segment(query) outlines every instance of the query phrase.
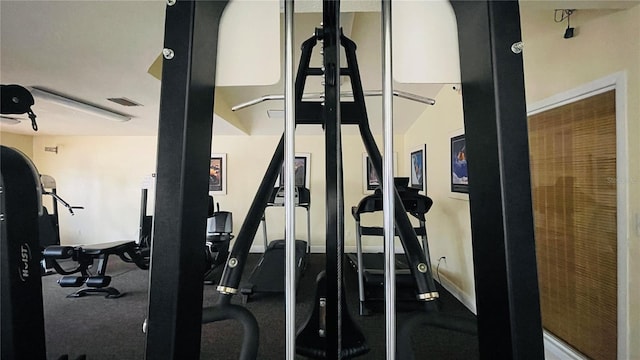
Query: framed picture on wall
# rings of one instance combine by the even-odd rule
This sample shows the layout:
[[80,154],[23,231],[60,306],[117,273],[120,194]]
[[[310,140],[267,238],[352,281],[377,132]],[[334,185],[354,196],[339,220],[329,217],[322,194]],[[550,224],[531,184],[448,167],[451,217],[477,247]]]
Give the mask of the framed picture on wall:
[[452,193],[457,193],[468,194],[469,179],[468,174],[465,135],[463,134],[455,134],[450,137],[450,159],[451,179],[450,184]]
[[409,158],[410,170],[409,168],[410,179],[409,186],[412,188],[418,189],[426,193],[426,145],[422,144],[413,149],[410,153],[410,160]]
[[[310,153],[296,153],[294,161],[294,170],[295,186],[302,186],[308,189],[310,188]],[[275,186],[284,186],[284,164],[283,164]]]
[[226,195],[226,154],[212,154],[210,160],[209,187],[209,191],[214,194],[221,195]]
[[[362,172],[363,170],[363,193],[368,194],[373,193],[375,189],[379,187],[381,183],[381,179],[379,179],[375,170],[371,162],[367,153],[363,153]],[[397,153],[394,153],[394,177],[397,173]]]
[[368,192],[372,192],[374,190],[380,185],[380,181],[374,168],[368,155],[363,154],[363,166],[364,180],[363,178],[364,184],[364,190]]

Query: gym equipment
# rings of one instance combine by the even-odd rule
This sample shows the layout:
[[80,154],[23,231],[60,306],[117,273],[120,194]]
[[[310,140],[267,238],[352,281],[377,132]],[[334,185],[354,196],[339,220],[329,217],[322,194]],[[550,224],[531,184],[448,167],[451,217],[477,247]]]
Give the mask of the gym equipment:
[[[86,245],[73,245],[61,246],[58,222],[58,203],[62,204],[74,216],[74,209],[83,209],[83,207],[72,206],[60,197],[57,192],[55,179],[47,175],[40,175],[42,194],[51,196],[53,200],[53,214],[48,214],[46,207],[42,207],[44,214],[39,219],[41,234],[42,262],[48,274],[52,267],[58,274],[63,275],[57,282],[62,287],[86,287],[66,296],[70,298],[86,296],[92,294],[104,294],[106,298],[118,298],[124,295],[115,288],[109,286],[112,278],[106,274],[108,260],[111,255],[117,256],[124,262],[133,263],[141,269],[145,270],[149,268],[150,236],[153,217],[146,215],[147,195],[148,189],[142,188],[140,218],[140,232],[138,241],[120,241]],[[94,264],[98,260],[97,270],[93,274]],[[63,260],[67,260],[64,267],[59,262]],[[74,263],[73,267],[69,268],[70,262]],[[70,276],[77,273],[81,274],[76,276]]]
[[[313,311],[297,334],[297,338],[296,349],[298,354],[312,358],[319,359],[323,359],[327,358],[326,347],[326,305],[327,301],[326,286],[326,272],[320,272],[316,280],[317,286]],[[345,312],[342,322],[343,332],[352,336],[345,336],[340,357],[344,359],[352,358],[366,354],[369,350],[366,340],[357,326],[350,316],[348,312]],[[341,305],[345,310],[347,307],[346,298],[342,297],[341,301]],[[342,290],[344,294],[344,284]]]
[[[232,235],[233,227],[232,212],[219,211],[219,203],[215,212],[210,211],[210,215],[207,219],[207,226],[205,247],[206,251],[206,258],[208,269],[205,273],[204,278],[205,283],[210,284],[216,284],[221,274],[220,270],[227,259],[230,241],[235,237]],[[210,197],[210,204],[212,209],[212,197]]]
[[[359,301],[360,302],[359,311],[360,315],[368,315],[370,309],[366,306],[367,301],[382,300],[378,297],[374,297],[373,293],[379,288],[384,286],[384,256],[380,253],[362,253],[361,237],[365,235],[374,236],[384,236],[384,228],[375,226],[361,226],[361,214],[383,211],[382,191],[379,187],[374,193],[363,198],[357,206],[352,207],[352,214],[356,222],[356,254],[347,254],[347,258],[358,273]],[[429,197],[419,194],[419,190],[407,187],[409,178],[395,178],[395,185],[398,190],[402,203],[407,212],[418,220],[419,226],[413,228],[416,234],[421,237],[427,266],[431,267],[428,247],[427,234],[425,222],[425,215],[430,209],[433,203]],[[408,265],[405,260],[397,256],[394,258],[395,263],[396,285],[413,290],[415,286]],[[367,300],[367,292],[371,294]]]
[[[44,249],[43,255],[45,259],[49,259],[57,273],[65,275],[57,281],[61,287],[79,287],[86,284],[86,288],[80,289],[66,297],[80,297],[91,294],[104,293],[106,298],[118,298],[124,295],[116,289],[109,286],[111,279],[106,273],[109,256],[114,255],[126,262],[135,264],[142,269],[148,269],[149,265],[135,241],[121,241],[98,244],[69,246],[50,246]],[[74,268],[66,271],[57,261],[63,259],[70,259],[79,264]],[[96,275],[90,274],[89,269],[97,258],[99,262]],[[69,276],[79,272],[81,276]]]
[[[52,204],[52,213],[48,209],[43,203],[42,209],[43,213],[39,218],[39,229],[41,250],[49,246],[56,245],[60,245],[59,217],[58,206],[58,202],[68,209],[70,215],[74,215],[74,209],[83,209],[83,207],[77,206],[72,206],[62,199],[57,193],[56,181],[51,175],[40,174],[40,181],[42,188],[42,195],[46,195],[51,196]],[[42,267],[43,275],[48,275],[54,272],[53,266],[50,259],[43,258],[41,263]]]
[[2,114],[27,114],[31,121],[33,130],[38,132],[38,126],[36,120],[36,114],[32,111],[31,106],[33,106],[35,102],[31,92],[24,87],[16,84],[9,85],[0,85],[0,108]]
[[[42,215],[42,189],[38,173],[32,162],[22,152],[0,145],[0,284],[2,315],[0,319],[1,340],[0,359],[46,359],[46,348],[42,289],[40,264],[38,217]],[[68,355],[61,355],[58,360],[68,359]],[[86,357],[81,355],[76,360],[82,360]]]
[[[526,115],[523,92],[522,59],[510,51],[511,44],[520,40],[519,10],[516,1],[452,1],[459,31],[462,83],[466,90],[463,96],[467,149],[478,161],[470,163],[469,171],[473,179],[470,191],[477,305],[480,316],[478,324],[481,358],[543,357],[531,210],[529,172],[525,159],[527,152]],[[193,244],[193,235],[205,227],[205,218],[184,216],[207,206],[201,196],[207,191],[205,172],[211,149],[212,106],[215,87],[215,63],[218,25],[227,2],[181,1],[167,5],[164,47],[173,55],[164,59],[158,149],[159,187],[163,195],[156,207],[159,218],[153,252],[165,258],[152,269],[150,292],[146,359],[159,359],[177,357],[198,358],[200,323],[220,319],[203,318],[201,314],[228,313],[245,326],[245,338],[241,358],[255,358],[257,343],[252,341],[257,331],[254,317],[245,309],[230,305],[230,296],[236,292],[250,243],[258,226],[266,199],[280,167],[284,138],[272,161],[278,166],[269,166],[268,176],[259,189],[260,197],[249,210],[251,224],[245,223],[237,237],[219,288],[223,296],[215,307],[199,311],[202,301],[202,284],[197,280],[198,266],[179,260],[197,252],[200,244]],[[336,45],[339,41],[339,0],[324,0],[323,8],[324,67],[313,71],[325,75],[325,104],[300,104],[296,93],[296,123],[321,123],[325,125],[327,160],[327,233],[326,338],[327,358],[341,358],[341,335],[338,331],[343,316],[339,304],[341,281],[341,203],[340,153],[338,121],[348,124],[358,113],[357,105],[340,104],[338,96],[340,69]],[[393,359],[395,342],[395,322],[387,318],[387,343]],[[383,177],[384,192],[392,191],[384,178],[392,179],[391,168],[387,166]],[[393,296],[387,298],[389,314],[394,314]],[[377,173],[382,174],[378,156],[373,158]],[[395,279],[388,270],[386,284],[392,284]],[[292,322],[287,322],[287,344],[291,343],[289,336]],[[286,0],[285,11],[292,10],[292,0]],[[254,232],[249,240],[241,240],[248,233]],[[386,214],[385,225],[394,218]],[[294,110],[287,104],[285,114]],[[292,27],[285,24],[285,30],[288,34]],[[386,226],[387,231],[393,232],[393,226]],[[285,91],[290,102],[292,93]],[[418,282],[418,289],[427,288]],[[390,96],[386,85],[385,96]]]
[[[235,111],[243,109],[247,107],[255,105],[268,100],[284,100],[285,96],[282,94],[268,94],[234,106],[230,110]],[[419,102],[430,105],[435,105],[435,100],[418,95],[398,90],[394,90],[392,95],[402,98]],[[302,95],[304,100],[320,100],[324,98],[324,93],[306,93]],[[382,91],[376,90],[363,91],[365,97],[379,96],[383,95]],[[340,94],[341,98],[353,98],[353,92],[341,92]]]
[[[261,220],[262,224],[265,251],[262,257],[252,272],[247,282],[240,287],[240,291],[243,297],[243,303],[247,302],[253,294],[260,293],[285,293],[285,239],[268,241],[266,221],[266,213],[264,213]],[[307,241],[299,240],[295,240],[295,286],[297,287],[298,282],[306,266],[307,261],[307,257],[310,252],[311,231],[310,230],[310,193],[307,188],[300,186],[296,186],[294,202],[295,206],[306,209],[307,219]],[[284,187],[274,187],[266,207],[284,207]]]
[[1,228],[0,249],[1,302],[2,310],[1,322],[2,340],[0,357],[4,359],[46,359],[44,320],[40,266],[38,231],[38,211],[41,207],[41,189],[39,179],[32,163],[20,152],[0,145],[0,224]]

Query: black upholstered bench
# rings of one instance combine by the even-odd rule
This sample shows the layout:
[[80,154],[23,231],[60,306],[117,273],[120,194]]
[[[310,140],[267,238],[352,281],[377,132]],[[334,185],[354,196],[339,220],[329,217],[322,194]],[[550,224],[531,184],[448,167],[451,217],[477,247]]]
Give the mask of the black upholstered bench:
[[[57,281],[61,287],[85,287],[67,296],[68,297],[80,297],[90,294],[105,294],[105,298],[117,298],[123,295],[117,289],[110,287],[111,277],[106,274],[108,260],[110,255],[115,255],[125,262],[134,263],[141,269],[148,269],[149,261],[148,257],[135,241],[118,241],[114,242],[85,245],[61,246],[47,246],[42,253],[45,259],[50,260],[57,273],[64,275]],[[77,263],[76,267],[72,269],[64,269],[57,261],[64,259],[69,259]],[[98,265],[94,275],[90,272],[95,260],[98,260]],[[80,275],[72,275],[80,272]]]

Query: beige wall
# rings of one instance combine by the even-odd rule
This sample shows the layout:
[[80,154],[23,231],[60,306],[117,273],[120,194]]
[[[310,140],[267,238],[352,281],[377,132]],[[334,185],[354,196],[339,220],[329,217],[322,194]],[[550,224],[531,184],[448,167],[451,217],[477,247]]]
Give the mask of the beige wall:
[[[626,223],[628,238],[622,240],[630,260],[640,255],[640,237],[637,217],[640,212],[640,164],[637,159],[640,155],[640,101],[640,23],[640,5],[627,10],[614,12],[610,11],[578,10],[571,18],[571,25],[577,27],[577,36],[568,40],[562,38],[566,24],[555,24],[550,11],[541,12],[528,2],[524,2],[521,7],[523,40],[525,45],[524,57],[527,104],[531,104],[618,72],[626,72],[627,86],[626,90],[627,104],[626,131],[623,131],[628,148],[628,157],[619,156],[617,161],[624,161],[622,165],[628,169],[628,179],[618,179],[618,184],[628,188],[628,219],[623,219]],[[629,329],[629,339],[640,339],[640,264],[636,261],[618,265],[626,268],[629,277],[628,290],[629,312],[627,318]],[[640,359],[640,343],[629,340],[629,351],[627,359]]]
[[[541,11],[539,6],[527,1],[521,3],[522,37],[525,45],[524,56],[526,97],[529,105],[560,93],[619,72],[625,72],[627,80],[627,130],[628,158],[621,158],[629,173],[627,198],[629,214],[627,221],[628,251],[630,259],[640,254],[640,236],[636,218],[640,212],[640,162],[636,161],[640,153],[640,101],[640,53],[640,6],[620,11],[579,10],[572,17],[572,25],[578,28],[576,37],[568,40],[562,38],[566,24],[554,24],[552,10]],[[447,263],[441,262],[440,273],[443,284],[473,309],[475,303],[469,211],[468,202],[450,197],[448,180],[450,171],[448,161],[440,156],[449,152],[448,138],[453,130],[463,127],[461,97],[451,90],[451,86],[445,86],[436,98],[436,106],[427,109],[405,135],[405,154],[418,144],[427,143],[427,167],[428,195],[434,199],[434,205],[428,216],[428,225],[431,256],[434,267],[441,256],[447,256]],[[629,326],[629,339],[640,338],[640,275],[640,263],[631,261],[626,265],[629,276],[629,310],[627,322]],[[640,343],[629,342],[629,358],[640,358]]]
[[427,109],[405,135],[405,153],[409,153],[416,145],[426,144],[427,195],[434,201],[433,207],[427,215],[427,227],[429,238],[429,247],[434,273],[439,259],[444,256],[447,261],[442,261],[438,271],[444,285],[473,309],[475,309],[475,292],[474,287],[470,216],[468,199],[450,193],[450,176],[451,172],[449,159],[450,137],[463,129],[462,96],[450,86],[444,86],[436,98],[436,105]]
[[[227,194],[215,196],[215,201],[220,203],[220,208],[234,212],[234,231],[237,233],[246,214],[280,137],[268,136],[215,136],[213,142],[213,153],[227,153],[227,179],[228,187]],[[312,250],[324,252],[325,238],[325,173],[324,136],[296,136],[296,153],[311,153],[310,162],[311,222]],[[343,136],[343,150],[345,221],[345,243],[348,251],[355,251],[355,223],[350,214],[350,208],[358,203],[363,196],[362,173],[362,155],[365,151],[359,136]],[[270,207],[267,211],[268,240],[282,238],[284,233],[284,209]],[[306,239],[306,215],[302,209],[298,209],[296,217],[296,230],[299,239]],[[363,240],[365,246],[383,248],[380,239],[370,238]],[[254,243],[256,250],[260,250],[263,239],[260,229]],[[403,137],[395,137],[395,147],[399,153],[403,148]],[[376,139],[382,151],[381,139]],[[403,169],[401,164],[397,170]]]
[[[57,183],[57,192],[65,201],[75,206],[83,206],[85,210],[76,210],[74,217],[62,209],[59,214],[61,242],[65,244],[90,244],[122,240],[134,240],[138,237],[141,185],[145,176],[155,172],[156,137],[38,136],[33,139],[33,159],[40,173],[53,176]],[[44,146],[58,146],[58,153],[44,152]]]
[[25,135],[9,133],[5,131],[0,131],[0,145],[2,145],[18,149],[30,158],[33,159],[33,137],[29,135]]
[[[33,159],[40,172],[55,177],[59,193],[69,204],[86,207],[72,216],[64,211],[60,213],[61,242],[68,244],[88,244],[137,238],[138,230],[141,185],[146,176],[155,172],[156,150],[156,137],[113,137],[39,136],[33,138]],[[227,153],[227,194],[213,196],[221,209],[234,212],[234,233],[238,232],[279,139],[274,136],[215,136],[212,153]],[[315,250],[323,251],[325,242],[324,136],[299,136],[296,141],[296,152],[311,154],[310,187],[312,197],[311,216],[312,244]],[[345,199],[346,215],[350,214],[350,207],[357,204],[364,195],[362,184],[362,155],[364,148],[359,136],[344,136],[343,144]],[[282,238],[284,231],[284,213],[282,209],[268,209],[268,240]],[[348,252],[354,250],[355,224],[351,216],[345,216],[345,239]],[[306,239],[306,216],[303,210],[297,209],[297,231],[299,238]],[[365,239],[365,245],[381,249],[381,239]],[[395,142],[397,153],[404,149],[402,137],[396,137]],[[256,250],[261,250],[262,234],[261,229],[256,236]],[[45,146],[59,146],[58,154],[43,151]],[[404,163],[399,159],[398,169],[404,169]]]

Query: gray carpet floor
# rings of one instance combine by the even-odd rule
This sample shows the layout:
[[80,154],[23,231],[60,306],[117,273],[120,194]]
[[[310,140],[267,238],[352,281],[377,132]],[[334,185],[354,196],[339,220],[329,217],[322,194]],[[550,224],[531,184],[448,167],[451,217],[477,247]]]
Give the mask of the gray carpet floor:
[[[43,277],[43,289],[48,359],[56,359],[63,354],[68,354],[71,359],[85,353],[88,360],[113,359],[144,359],[145,337],[141,329],[147,310],[148,272],[114,258],[110,263],[108,274],[112,276],[112,285],[126,295],[117,299],[106,299],[100,295],[77,298],[65,298],[74,288],[60,288],[56,282],[59,276],[55,274]],[[417,359],[478,359],[477,337],[448,330],[427,327],[415,328],[412,337],[413,348]],[[253,297],[246,305],[260,323],[260,338],[259,359],[284,359],[284,295],[259,295]],[[383,311],[364,317],[358,315],[357,286],[355,272],[349,266],[345,271],[348,305],[353,318],[361,328],[371,349],[362,359],[385,359],[385,328]],[[231,321],[203,325],[201,341],[201,359],[234,359],[238,357],[242,334],[240,326]],[[297,324],[301,325],[311,312],[315,288],[315,278],[325,265],[323,255],[312,254],[307,268],[300,282],[297,294],[298,304],[296,308]],[[440,312],[472,319],[473,315],[452,296],[445,291],[441,291]],[[204,294],[204,306],[213,305],[217,297],[215,286],[205,285]],[[259,255],[251,253],[246,270],[250,270],[259,259]],[[409,312],[398,312],[398,324],[416,314]],[[241,304],[241,299],[236,296],[232,302]]]

